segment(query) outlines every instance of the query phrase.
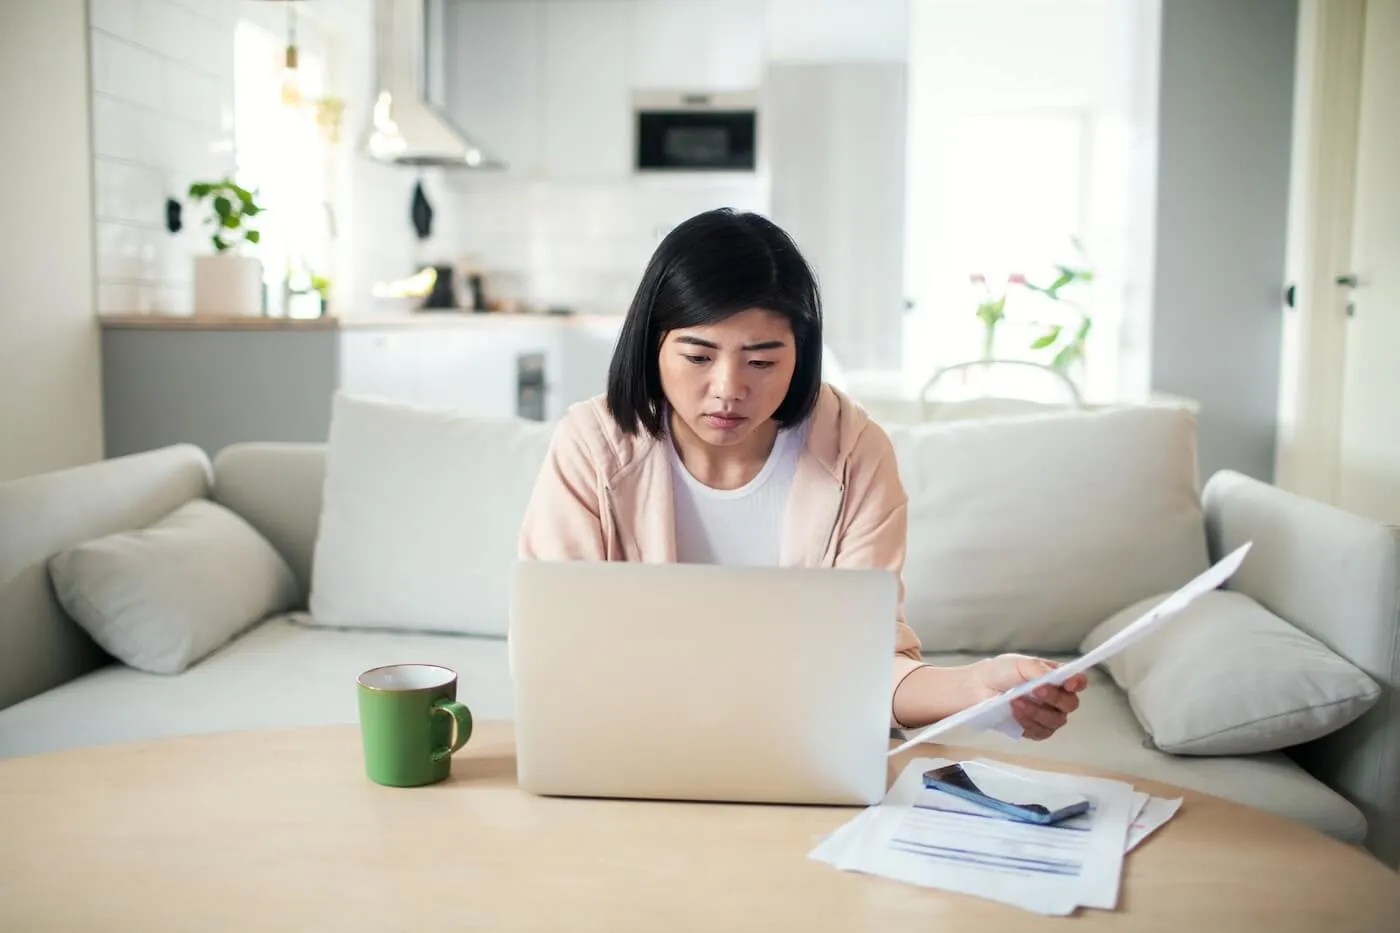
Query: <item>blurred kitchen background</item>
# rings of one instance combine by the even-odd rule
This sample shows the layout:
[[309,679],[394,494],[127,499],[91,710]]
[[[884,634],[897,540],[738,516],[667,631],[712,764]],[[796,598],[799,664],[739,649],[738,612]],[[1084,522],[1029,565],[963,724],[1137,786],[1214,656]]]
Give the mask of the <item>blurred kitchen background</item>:
[[[91,290],[100,326],[102,445],[108,456],[184,439],[215,448],[233,440],[314,438],[324,433],[331,391],[353,390],[495,414],[548,419],[601,388],[613,337],[651,250],[679,220],[718,205],[762,212],[789,230],[817,268],[825,299],[829,376],[887,419],[918,418],[928,394],[1013,393],[1048,404],[1181,402],[1201,406],[1203,464],[1269,475],[1274,458],[1298,4],[1289,0],[415,0],[96,0],[35,6],[65,79],[36,82],[57,119],[34,123],[50,154],[81,144],[92,187],[43,196],[66,237],[84,219],[93,251]],[[53,197],[69,197],[74,211],[53,213]]]

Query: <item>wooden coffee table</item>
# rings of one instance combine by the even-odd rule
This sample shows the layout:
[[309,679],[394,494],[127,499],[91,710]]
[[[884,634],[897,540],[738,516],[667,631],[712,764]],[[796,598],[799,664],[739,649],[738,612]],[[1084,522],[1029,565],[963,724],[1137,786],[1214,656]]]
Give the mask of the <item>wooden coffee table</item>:
[[[819,838],[854,815],[849,809],[536,798],[515,787],[511,725],[482,722],[444,784],[414,789],[381,788],[364,778],[357,727],[353,725],[182,737],[0,760],[0,931],[257,931],[645,931],[704,930],[1017,931],[1030,929],[1207,931],[1382,931],[1400,923],[1400,878],[1364,853],[1287,820],[1210,796],[1130,777],[1139,789],[1186,800],[1175,818],[1128,855],[1118,911],[1082,911],[1072,918],[1047,918],[979,899],[838,870],[806,858]],[[929,744],[892,761],[892,774],[910,757],[983,754]],[[998,756],[1047,769],[1076,770],[1063,764]]]

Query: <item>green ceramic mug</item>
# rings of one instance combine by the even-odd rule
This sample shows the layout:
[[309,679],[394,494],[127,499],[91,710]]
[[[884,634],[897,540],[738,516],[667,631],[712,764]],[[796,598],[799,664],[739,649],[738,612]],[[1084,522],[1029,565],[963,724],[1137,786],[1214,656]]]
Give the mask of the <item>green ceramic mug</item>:
[[358,704],[365,766],[368,777],[378,784],[399,787],[423,786],[444,780],[450,773],[452,755],[466,744],[471,737],[473,722],[469,708],[456,701],[457,672],[435,664],[394,664],[366,670],[357,680]]

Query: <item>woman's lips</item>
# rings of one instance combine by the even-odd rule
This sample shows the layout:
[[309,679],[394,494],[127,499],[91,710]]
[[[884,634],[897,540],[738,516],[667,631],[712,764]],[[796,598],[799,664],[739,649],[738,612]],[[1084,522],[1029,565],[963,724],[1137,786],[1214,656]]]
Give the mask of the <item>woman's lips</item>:
[[722,430],[734,429],[748,419],[736,414],[728,414],[708,413],[701,416],[705,423],[711,427]]

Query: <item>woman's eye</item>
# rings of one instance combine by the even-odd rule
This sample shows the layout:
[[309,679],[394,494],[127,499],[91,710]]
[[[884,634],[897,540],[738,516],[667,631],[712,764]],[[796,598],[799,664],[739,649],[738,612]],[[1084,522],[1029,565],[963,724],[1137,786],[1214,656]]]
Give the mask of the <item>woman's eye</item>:
[[770,368],[774,365],[774,361],[754,360],[749,363],[756,368],[761,369],[765,369]]
[[690,363],[699,364],[707,361],[709,359],[705,356],[689,355],[685,355],[685,357]]

